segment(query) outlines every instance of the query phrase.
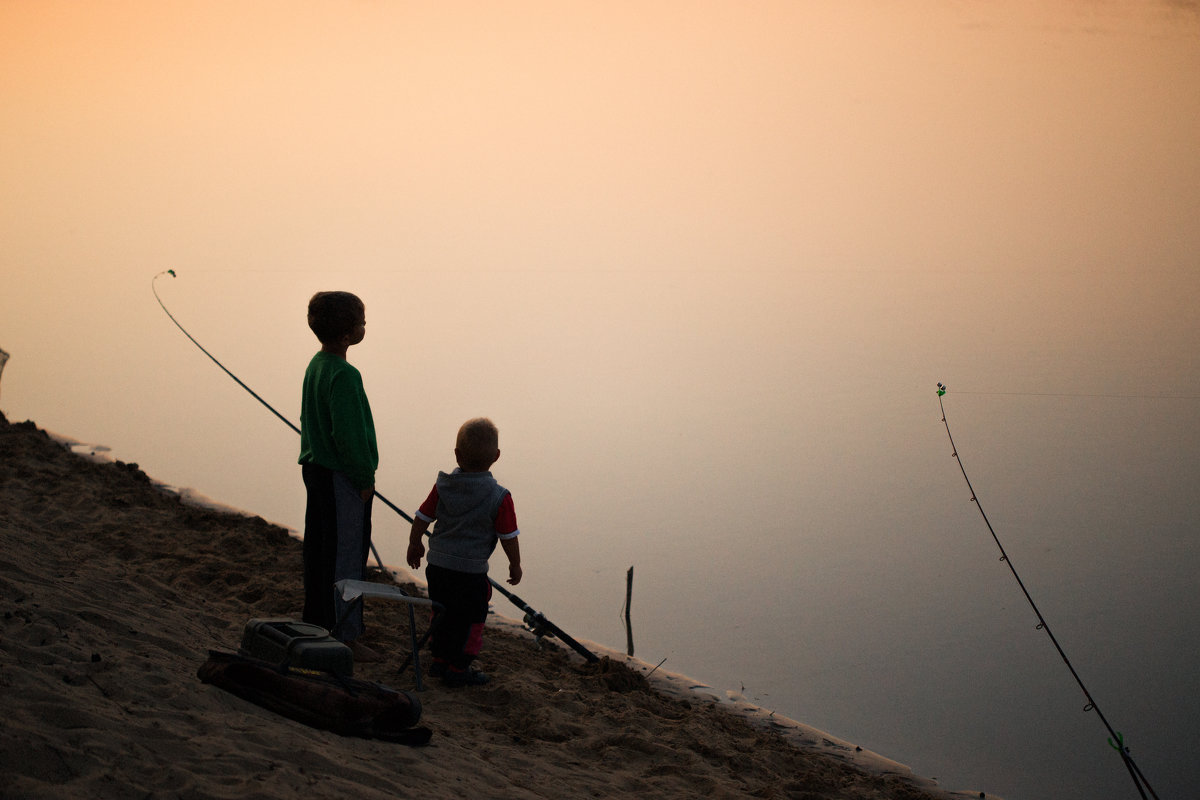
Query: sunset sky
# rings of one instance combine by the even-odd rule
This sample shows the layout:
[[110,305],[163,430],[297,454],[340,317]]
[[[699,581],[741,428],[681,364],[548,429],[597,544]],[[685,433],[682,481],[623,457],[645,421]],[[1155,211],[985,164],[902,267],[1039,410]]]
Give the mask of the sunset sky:
[[[1185,360],[1195,342],[1190,316],[1200,207],[1197,13],[1182,3],[790,3],[399,3],[15,2],[0,6],[0,130],[5,290],[0,335],[34,377],[12,393],[48,386],[61,397],[65,371],[101,391],[109,365],[64,341],[96,338],[96,322],[143,357],[156,308],[143,295],[149,277],[167,268],[213,285],[189,297],[261,319],[276,308],[294,308],[331,272],[388,295],[371,319],[404,325],[407,338],[453,313],[428,283],[466,301],[473,287],[502,283],[494,318],[526,344],[563,335],[563,297],[572,298],[625,350],[631,338],[697,326],[762,302],[752,283],[777,301],[749,314],[766,324],[782,315],[851,321],[843,337],[876,341],[874,299],[829,283],[847,275],[897,276],[902,300],[920,302],[922,275],[961,285],[965,311],[941,306],[948,325],[976,318],[972,302],[994,290],[978,276],[1051,274],[1053,299],[1034,286],[995,323],[1017,339],[1059,336]],[[634,324],[588,301],[599,285],[598,301],[639,304],[662,325]],[[191,315],[244,342],[251,331],[231,329],[214,309]],[[753,330],[735,322],[733,336],[814,335],[809,330]],[[680,303],[659,302],[656,288],[673,295],[680,280],[690,287]],[[55,404],[35,399],[28,413],[53,419]],[[40,355],[51,341],[61,369]],[[1135,375],[1103,388],[1125,391]]]
[[[936,415],[935,381],[961,393],[962,424],[987,482],[1025,523],[1066,495],[1075,514],[1103,487],[1168,486],[1200,479],[1200,324],[1200,11],[1194,1],[1064,0],[515,2],[2,0],[0,15],[0,347],[9,352],[0,403],[7,416],[108,446],[155,476],[298,528],[302,510],[296,439],[182,337],[153,300],[151,280],[172,314],[234,373],[295,420],[300,376],[315,344],[302,315],[313,291],[347,288],[366,300],[368,338],[349,355],[363,371],[381,439],[380,489],[408,509],[423,499],[462,419],[488,413],[501,427],[504,479],[522,490],[521,524],[545,537],[530,552],[558,565],[577,558],[584,574],[528,569],[533,592],[572,594],[598,574],[678,562],[679,547],[695,547],[689,587],[705,587],[733,563],[765,573],[788,564],[787,589],[843,578],[880,587],[895,564],[929,585],[910,532],[966,525],[962,506],[935,520],[948,496],[961,501]],[[1178,524],[1179,504],[1139,509],[1131,487],[1128,511]],[[731,520],[763,537],[727,543]],[[1135,408],[1095,402],[1107,396],[1146,400]],[[404,535],[389,519],[380,541]]]

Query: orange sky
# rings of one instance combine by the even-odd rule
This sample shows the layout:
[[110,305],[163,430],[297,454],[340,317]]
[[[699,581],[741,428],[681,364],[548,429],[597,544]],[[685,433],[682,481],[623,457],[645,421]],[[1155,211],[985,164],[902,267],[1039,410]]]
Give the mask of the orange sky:
[[[409,2],[394,0],[0,0],[0,347],[9,352],[0,404],[7,417],[104,444],[156,477],[298,528],[303,508],[296,437],[224,376],[169,323],[149,291],[152,277],[173,313],[220,360],[287,416],[297,417],[299,377],[315,346],[302,310],[316,289],[356,290],[367,302],[368,338],[352,352],[373,403],[382,459],[377,485],[404,508],[422,500],[463,419],[487,413],[501,426],[503,481],[518,499],[529,596],[543,598],[574,634],[622,642],[606,581],[638,565],[640,608],[687,609],[684,618],[646,615],[638,632],[683,672],[738,653],[708,642],[713,627],[743,637],[742,617],[767,619],[822,642],[762,663],[729,665],[728,681],[777,681],[797,670],[831,689],[824,697],[778,681],[770,701],[831,715],[864,714],[854,725],[897,724],[896,756],[920,737],[878,712],[907,688],[842,669],[908,652],[915,660],[986,634],[973,612],[1013,605],[964,495],[938,420],[934,382],[950,385],[957,434],[994,520],[1039,558],[1045,585],[1065,604],[1087,570],[1117,569],[1109,604],[1082,623],[1088,635],[1156,591],[1187,596],[1194,548],[1178,533],[1193,521],[1200,380],[1200,16],[1193,3],[1145,0],[877,0]],[[992,758],[996,733],[937,697],[919,705],[952,745]],[[1067,736],[1040,743],[1031,724],[1004,739],[1066,763]],[[375,528],[386,560],[400,563],[405,532],[385,514]],[[1169,597],[1153,624],[1183,624]],[[980,688],[970,674],[957,697],[973,703]],[[839,703],[830,671],[851,682]]]
[[[633,375],[713,409],[739,403],[736,385],[785,408],[814,375],[778,364],[845,369],[869,386],[881,367],[904,360],[877,347],[887,341],[909,355],[930,350],[946,330],[959,330],[962,350],[944,356],[953,367],[984,347],[1015,368],[1024,358],[1098,364],[1088,391],[1144,383],[1139,363],[1180,363],[1165,390],[1193,392],[1200,205],[1200,24],[1195,13],[1168,3],[766,3],[356,3],[68,2],[12,0],[0,5],[0,254],[8,285],[0,297],[0,345],[14,354],[3,395],[10,410],[108,437],[110,415],[179,353],[146,291],[149,277],[170,266],[192,283],[170,287],[195,305],[180,310],[219,352],[262,352],[253,365],[287,363],[261,379],[287,393],[291,364],[310,344],[291,313],[319,283],[342,281],[370,295],[377,366],[397,384],[417,370],[436,371],[437,354],[398,366],[395,355],[454,316],[456,301],[472,311],[466,329],[506,352],[554,353],[556,374]],[[703,375],[659,376],[691,343],[730,384],[720,393],[696,391]],[[72,404],[79,384],[96,387],[101,403]]]

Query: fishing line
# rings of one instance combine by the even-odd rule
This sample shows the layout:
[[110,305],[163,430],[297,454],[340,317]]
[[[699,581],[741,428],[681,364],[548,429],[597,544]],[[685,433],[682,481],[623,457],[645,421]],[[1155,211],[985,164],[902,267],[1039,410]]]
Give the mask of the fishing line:
[[1039,397],[1081,398],[1126,399],[1181,400],[1193,400],[1200,399],[1200,395],[1181,395],[1132,393],[1128,394],[1114,393],[1066,393],[1038,392],[1001,392],[967,391],[957,390],[952,394],[961,395]]
[[1056,638],[1018,573],[982,507],[965,469],[954,442],[946,416],[942,399],[948,390],[940,381],[937,385],[937,394],[943,422],[952,448],[952,455],[957,462],[971,494],[970,501],[976,505],[1001,554],[1000,560],[1006,563],[1038,619],[1037,629],[1045,631],[1087,700],[1084,711],[1094,711],[1110,734],[1109,745],[1119,753],[1143,800],[1147,797],[1147,790],[1155,800],[1159,799],[1134,761],[1119,732],[1115,731],[1103,714]]
[[[525,621],[538,638],[547,635],[554,636],[577,652],[590,662],[599,661],[596,656],[550,621],[542,613],[535,610],[514,594],[489,577],[489,583],[525,613]],[[175,318],[166,307],[156,291],[155,281],[163,275],[176,276],[174,269],[168,269],[154,276],[152,280],[152,290],[159,304],[170,319],[184,334],[198,348],[231,378],[296,433],[301,434],[300,429],[251,389],[202,346]],[[377,491],[373,496],[410,524],[414,522],[413,518]],[[387,573],[380,556],[372,541],[370,548],[380,569]],[[409,606],[410,618],[414,610]]]

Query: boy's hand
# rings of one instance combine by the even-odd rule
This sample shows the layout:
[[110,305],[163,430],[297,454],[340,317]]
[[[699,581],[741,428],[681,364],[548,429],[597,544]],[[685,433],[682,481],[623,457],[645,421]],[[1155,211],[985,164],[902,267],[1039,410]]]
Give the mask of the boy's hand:
[[512,537],[499,539],[504,550],[509,562],[509,577],[507,582],[511,585],[515,585],[519,583],[522,577],[521,558],[519,543],[519,537],[513,535]]
[[416,542],[410,542],[407,552],[407,562],[411,569],[415,569],[420,568],[421,560],[425,553],[425,548],[422,542],[418,541]]
[[421,560],[426,551],[423,542],[423,537],[429,526],[429,522],[418,517],[412,523],[406,560],[408,564],[413,570],[420,567]]

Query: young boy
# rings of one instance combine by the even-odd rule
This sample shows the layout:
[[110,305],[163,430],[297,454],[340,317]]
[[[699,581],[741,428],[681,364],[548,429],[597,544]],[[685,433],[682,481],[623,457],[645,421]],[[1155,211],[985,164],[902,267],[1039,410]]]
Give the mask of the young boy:
[[322,345],[309,363],[303,380],[300,462],[307,494],[303,551],[305,600],[303,620],[323,627],[350,646],[357,661],[378,661],[379,656],[357,640],[363,631],[362,604],[357,602],[347,615],[344,601],[335,596],[334,582],[344,579],[363,579],[370,546],[372,501],[378,453],[372,415],[359,371],[345,360],[348,348],[363,341],[365,334],[365,306],[357,296],[347,292],[319,292],[309,300],[308,324]]
[[509,584],[518,585],[522,576],[515,511],[510,493],[496,482],[489,469],[500,458],[497,427],[485,417],[467,421],[459,430],[454,452],[459,468],[450,474],[439,472],[434,488],[417,512],[411,530],[406,562],[416,570],[426,552],[423,537],[431,522],[437,521],[430,536],[426,574],[430,599],[442,604],[431,641],[433,660],[430,674],[441,675],[446,685],[456,687],[487,683],[488,675],[470,668],[479,652],[492,589],[487,577],[488,560],[499,541],[509,561]]

